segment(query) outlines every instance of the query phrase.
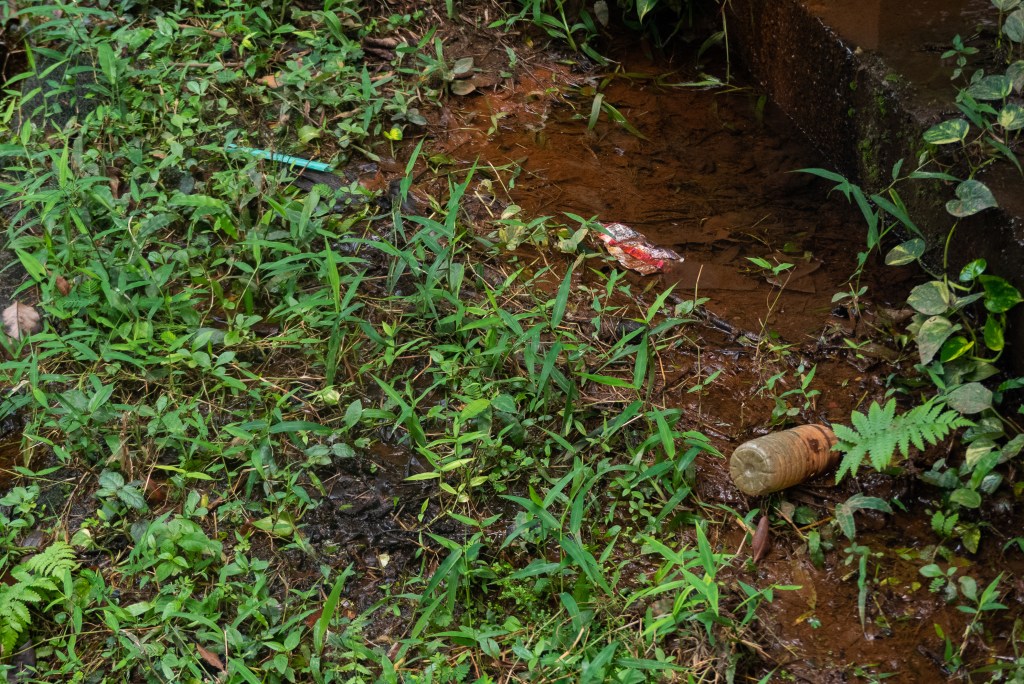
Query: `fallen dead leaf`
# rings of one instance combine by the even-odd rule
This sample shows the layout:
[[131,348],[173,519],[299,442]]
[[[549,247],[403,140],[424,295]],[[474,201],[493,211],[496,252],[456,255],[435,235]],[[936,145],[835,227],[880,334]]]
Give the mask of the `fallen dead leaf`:
[[464,96],[468,95],[476,90],[475,84],[470,80],[456,80],[452,82],[450,87],[453,94],[459,96]]
[[71,290],[71,286],[68,280],[62,276],[57,276],[55,280],[55,284],[57,289],[62,295],[67,296]]
[[270,88],[278,88],[280,84],[277,79],[277,75],[271,74],[257,79],[257,82]]
[[766,556],[770,548],[769,533],[769,520],[767,516],[762,516],[759,521],[756,531],[753,538],[752,546],[753,560],[756,563]]
[[15,301],[1,313],[5,330],[9,336],[15,339],[21,339],[41,329],[41,317],[34,307]]
[[213,667],[221,671],[226,671],[225,665],[218,655],[206,649],[197,643],[196,646],[197,650],[204,661]]

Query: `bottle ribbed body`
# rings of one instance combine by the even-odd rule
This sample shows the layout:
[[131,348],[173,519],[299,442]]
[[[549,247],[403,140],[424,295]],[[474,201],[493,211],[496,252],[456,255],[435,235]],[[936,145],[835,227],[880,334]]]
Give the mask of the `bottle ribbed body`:
[[831,450],[836,441],[835,435],[829,427],[822,425],[805,425],[788,430],[763,436],[747,442],[736,448],[730,459],[730,475],[737,487],[746,494],[754,496],[766,494],[782,490],[808,480],[835,466],[840,454]]

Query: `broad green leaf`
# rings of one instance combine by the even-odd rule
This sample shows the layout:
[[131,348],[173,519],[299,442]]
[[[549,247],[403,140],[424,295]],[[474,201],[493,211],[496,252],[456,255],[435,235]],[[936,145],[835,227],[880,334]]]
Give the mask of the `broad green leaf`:
[[1024,9],[1017,9],[1005,18],[1003,25],[1003,33],[1011,40],[1018,43],[1024,42]]
[[984,339],[986,347],[992,351],[999,352],[1005,347],[1004,330],[1004,324],[995,316],[989,313],[984,328]]
[[907,302],[913,309],[925,315],[932,316],[944,313],[950,308],[953,298],[947,286],[941,281],[930,281],[914,288],[909,295]]
[[929,364],[935,355],[941,348],[946,339],[960,327],[954,326],[949,320],[942,316],[933,316],[923,323],[917,335],[917,341],[922,364]]
[[835,518],[838,522],[843,533],[851,540],[855,539],[856,530],[853,512],[843,503],[836,505],[835,512]]
[[346,427],[350,429],[358,423],[362,415],[363,411],[361,400],[357,399],[350,403],[345,412],[344,417],[344,423]]
[[977,100],[1003,100],[1012,92],[1013,84],[1011,80],[1005,75],[997,74],[984,77],[979,81],[969,86],[966,93]]
[[1001,277],[988,275],[981,275],[978,279],[985,291],[985,308],[991,313],[1005,313],[1023,300],[1019,291],[1007,281]]
[[474,57],[465,57],[456,60],[453,66],[452,73],[455,78],[465,77],[471,73],[474,66]]
[[993,395],[992,391],[977,382],[973,382],[957,387],[947,395],[946,402],[949,406],[963,414],[971,414],[978,413],[991,407]]
[[1024,434],[1019,434],[1004,445],[1001,451],[1002,458],[1008,460],[1017,456],[1024,448]]
[[948,201],[946,205],[947,212],[954,216],[961,217],[971,216],[985,209],[998,206],[996,200],[987,186],[977,180],[967,180],[960,183],[956,189],[957,199]]
[[281,517],[268,516],[252,522],[253,527],[266,532],[274,536],[287,537],[292,535],[296,530],[295,526],[289,516],[279,516]]
[[125,504],[136,510],[143,510],[147,508],[145,499],[141,491],[135,487],[124,487],[118,490],[117,495]]
[[1024,108],[1018,105],[1010,103],[1006,105],[999,113],[997,120],[1000,126],[1007,130],[1018,130],[1024,127]]
[[992,0],[992,5],[1001,12],[1005,13],[1015,9],[1019,6],[1021,0]]
[[984,272],[987,267],[986,259],[980,258],[972,261],[964,266],[959,275],[959,282],[971,282],[973,281]]
[[963,119],[951,119],[931,127],[922,135],[925,141],[932,144],[939,145],[962,142],[967,136],[969,132],[969,123]]
[[[980,536],[981,532],[979,527],[973,525],[965,527],[960,534],[960,537],[964,544],[965,548],[971,553],[977,553],[978,548],[980,541]],[[962,580],[967,577],[963,575],[960,579]]]
[[100,488],[106,490],[115,491],[125,486],[125,482],[123,477],[120,472],[115,471],[105,470],[100,475],[98,481]]
[[[996,447],[996,443],[993,439],[985,438],[981,438],[971,442],[967,447],[965,453],[965,461],[967,465],[973,469],[978,464],[981,459],[990,455]],[[997,452],[996,456],[997,460],[999,456]]]
[[102,72],[110,85],[116,86],[119,78],[117,74],[119,61],[115,56],[109,42],[101,42],[97,49],[97,57]]
[[961,335],[954,335],[947,340],[942,346],[939,357],[942,363],[946,363],[962,356],[973,348],[974,342]]
[[489,408],[491,404],[490,400],[486,398],[480,398],[472,401],[465,406],[460,413],[460,420],[465,421],[477,416]]
[[867,496],[859,493],[850,497],[845,503],[846,507],[852,512],[863,509],[870,509],[890,514],[893,512],[890,504],[878,497]]
[[636,8],[639,20],[643,21],[644,17],[657,6],[658,0],[636,0]]
[[924,253],[926,246],[925,241],[919,238],[915,238],[894,247],[886,256],[885,261],[886,265],[897,266],[909,264],[920,258]]
[[981,497],[979,493],[973,490],[966,488],[959,488],[950,495],[950,501],[968,508],[978,508],[981,503]]
[[515,399],[511,396],[507,394],[501,394],[492,399],[492,405],[495,410],[505,413],[513,414],[517,412],[517,405]]
[[1010,64],[1006,71],[1007,77],[1011,80],[1014,90],[1019,93],[1024,89],[1024,60],[1019,60],[1011,64]]
[[297,136],[300,142],[305,144],[320,137],[322,130],[320,127],[309,125],[305,125],[300,127],[297,133]]

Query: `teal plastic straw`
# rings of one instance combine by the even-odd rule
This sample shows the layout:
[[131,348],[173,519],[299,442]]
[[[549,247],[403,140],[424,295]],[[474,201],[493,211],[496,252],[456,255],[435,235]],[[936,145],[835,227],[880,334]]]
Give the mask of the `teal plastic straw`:
[[294,166],[300,166],[306,169],[323,172],[331,172],[334,168],[326,163],[309,160],[297,157],[268,151],[263,149],[243,147],[230,143],[225,145],[225,150],[229,152],[237,152],[249,154],[256,157]]

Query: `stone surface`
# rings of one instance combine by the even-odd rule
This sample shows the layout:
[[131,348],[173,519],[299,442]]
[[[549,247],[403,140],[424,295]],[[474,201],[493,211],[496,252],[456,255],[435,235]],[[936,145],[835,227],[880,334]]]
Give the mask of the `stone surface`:
[[[920,134],[955,111],[955,91],[948,80],[952,65],[939,59],[955,35],[990,30],[985,19],[994,18],[986,0],[928,0],[899,4],[885,0],[837,0],[827,3],[816,0],[730,0],[727,28],[735,55],[816,146],[825,153],[837,170],[873,192],[888,185],[894,163],[904,158],[904,172],[913,168],[924,147]],[[975,257],[987,259],[990,273],[1004,276],[1024,291],[1024,179],[1006,162],[978,176],[991,187],[1000,206],[962,221],[953,235],[950,252],[953,270]],[[945,202],[954,196],[952,185],[923,181],[900,187],[911,216],[928,238],[932,263],[941,263],[942,249],[954,220],[944,210]],[[1011,312],[1007,354],[1018,372],[1024,372],[1024,355],[1013,351],[1024,348],[1024,306]]]

